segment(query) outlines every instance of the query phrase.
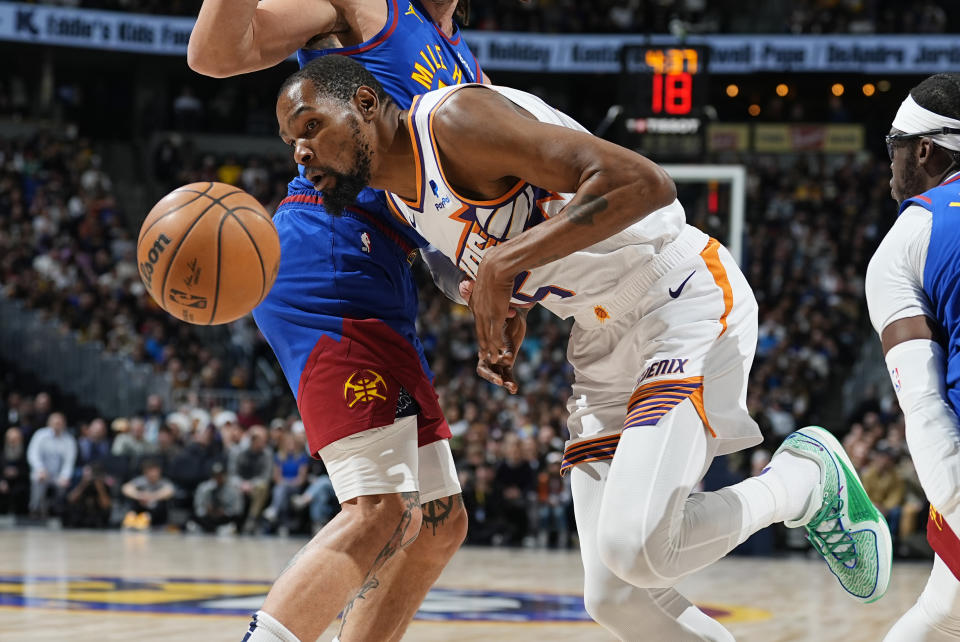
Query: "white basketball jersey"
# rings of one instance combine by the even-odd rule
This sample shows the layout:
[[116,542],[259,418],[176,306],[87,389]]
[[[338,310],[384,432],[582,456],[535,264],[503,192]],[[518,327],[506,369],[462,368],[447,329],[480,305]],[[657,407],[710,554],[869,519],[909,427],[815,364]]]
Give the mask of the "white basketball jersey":
[[[387,193],[387,200],[395,214],[415,228],[427,241],[448,257],[474,279],[485,250],[513,237],[558,213],[574,194],[548,191],[521,180],[503,196],[490,201],[471,200],[456,193],[447,183],[440,167],[432,130],[433,115],[449,96],[468,85],[458,85],[439,89],[415,98],[410,110],[409,124],[418,160],[418,193],[416,202],[409,202],[392,193]],[[617,234],[571,255],[517,276],[513,294],[514,303],[539,302],[559,316],[566,318],[593,304],[596,299],[608,297],[627,276],[641,269],[685,228],[685,214],[678,200]],[[499,93],[531,114],[539,121],[582,131],[587,131],[568,116],[554,109],[533,95],[505,87],[482,85]]]

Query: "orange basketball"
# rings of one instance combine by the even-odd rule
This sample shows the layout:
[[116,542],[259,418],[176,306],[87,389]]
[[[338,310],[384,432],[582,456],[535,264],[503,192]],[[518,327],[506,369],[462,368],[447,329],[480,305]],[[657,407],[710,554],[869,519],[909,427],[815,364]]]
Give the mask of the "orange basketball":
[[245,315],[260,303],[269,291],[277,274],[280,258],[279,237],[271,218],[256,199],[239,188],[221,183],[192,183],[176,189],[158,202],[144,220],[138,238],[137,259],[141,278],[151,296],[165,311],[186,322],[203,325],[228,323]]

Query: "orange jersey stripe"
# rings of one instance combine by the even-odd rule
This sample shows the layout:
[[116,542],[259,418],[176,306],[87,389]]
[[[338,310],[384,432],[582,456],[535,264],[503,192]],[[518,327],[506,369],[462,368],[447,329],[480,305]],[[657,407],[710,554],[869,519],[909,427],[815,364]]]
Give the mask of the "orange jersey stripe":
[[699,386],[702,385],[702,376],[695,376],[681,379],[660,380],[644,384],[636,388],[628,402],[627,406],[630,410],[637,404],[649,397],[663,393],[672,393],[688,395]]
[[715,282],[721,289],[723,293],[724,306],[724,310],[719,320],[721,324],[722,328],[720,336],[727,330],[727,316],[732,309],[733,301],[733,297],[732,288],[728,278],[727,273],[719,257],[719,252],[720,243],[715,239],[711,238],[708,243],[705,249],[701,252],[701,256],[713,277]]

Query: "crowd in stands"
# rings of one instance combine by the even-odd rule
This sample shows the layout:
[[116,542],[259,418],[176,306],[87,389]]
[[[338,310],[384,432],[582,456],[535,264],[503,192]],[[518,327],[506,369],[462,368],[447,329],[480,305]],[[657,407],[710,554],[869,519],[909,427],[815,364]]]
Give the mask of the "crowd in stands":
[[[947,3],[942,0],[925,0],[908,4],[895,0],[810,0],[762,2],[757,0],[605,0],[586,3],[569,0],[474,0],[470,5],[470,28],[505,31],[564,33],[719,33],[947,33],[959,30],[958,18],[946,10]],[[170,15],[197,15],[202,0],[40,0],[44,4]]]
[[307,456],[303,426],[295,417],[274,419],[265,427],[255,411],[247,414],[215,409],[211,412],[188,403],[168,413],[160,396],[150,395],[142,412],[136,416],[69,421],[65,413],[56,410],[47,391],[31,395],[10,388],[0,401],[0,426],[5,438],[0,458],[0,512],[40,522],[56,517],[66,527],[101,528],[113,526],[135,529],[155,527],[226,533],[312,531],[329,521],[339,508],[321,463]]
[[242,358],[245,346],[230,346],[217,350],[209,332],[203,335],[194,327],[179,322],[156,306],[140,280],[136,259],[135,230],[122,214],[113,193],[113,183],[104,170],[92,143],[65,130],[57,133],[43,131],[19,138],[0,137],[0,290],[5,296],[22,300],[26,305],[60,321],[64,329],[76,332],[79,340],[100,342],[106,350],[151,365],[166,376],[174,388],[192,387],[247,389],[251,386],[250,360]]

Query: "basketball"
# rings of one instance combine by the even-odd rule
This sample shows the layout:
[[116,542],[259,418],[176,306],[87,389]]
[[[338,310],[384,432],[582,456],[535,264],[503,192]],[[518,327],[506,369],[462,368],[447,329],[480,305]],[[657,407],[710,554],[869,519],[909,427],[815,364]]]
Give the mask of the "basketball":
[[280,247],[278,234],[270,216],[254,197],[235,186],[214,182],[188,184],[172,191],[154,206],[143,222],[138,236],[137,259],[140,277],[151,296],[164,310],[177,318],[192,324],[213,325],[231,322],[247,314],[263,300],[273,284],[279,267]]

